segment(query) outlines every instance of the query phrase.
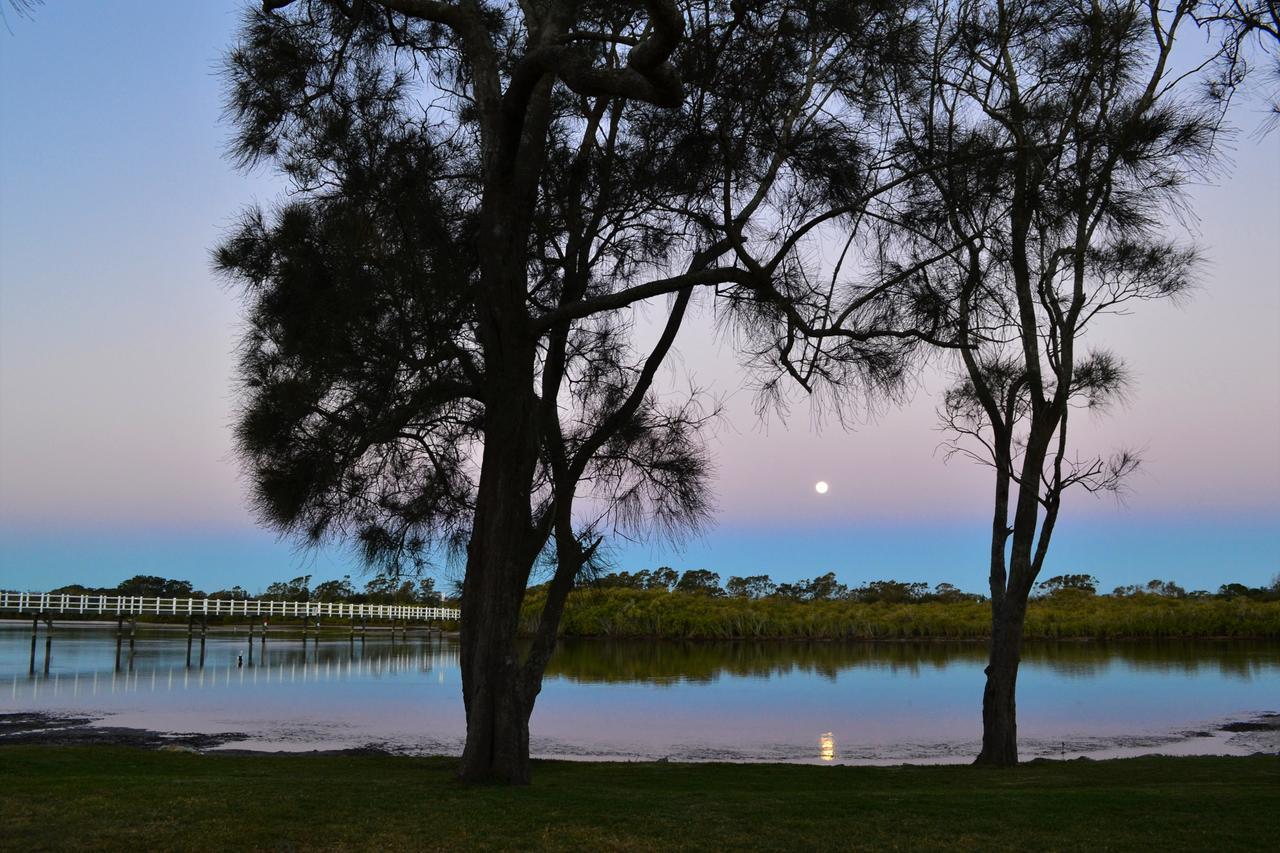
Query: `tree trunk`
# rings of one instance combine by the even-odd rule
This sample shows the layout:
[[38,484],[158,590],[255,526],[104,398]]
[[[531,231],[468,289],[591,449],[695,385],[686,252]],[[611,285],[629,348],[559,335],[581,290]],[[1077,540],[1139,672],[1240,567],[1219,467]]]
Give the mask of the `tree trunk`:
[[543,74],[517,113],[494,113],[483,118],[485,188],[479,234],[480,277],[476,298],[478,338],[484,355],[485,389],[484,445],[463,589],[460,659],[468,731],[458,778],[467,783],[529,784],[531,776],[528,724],[536,691],[526,692],[516,645],[520,608],[532,567],[547,537],[533,530],[531,499],[540,446],[535,378],[538,359],[537,337],[529,328],[527,257],[531,221],[543,168],[554,75]]
[[[464,701],[467,719],[467,735],[458,777],[462,782],[514,785],[528,785],[531,780],[529,748],[529,718],[532,708],[526,705],[513,650],[508,655],[492,654],[494,645],[482,641],[470,658],[464,672]],[[464,617],[463,631],[484,631],[482,626],[468,627],[469,617]]]
[[1018,764],[1016,708],[1016,687],[1023,627],[1023,609],[1015,604],[1011,607],[1001,607],[999,612],[993,612],[993,627],[983,700],[983,732],[982,749],[974,763],[995,766],[1012,766]]
[[532,377],[533,355],[531,346],[514,346],[519,339],[508,333],[502,361],[494,357],[489,363],[489,398],[503,402],[486,407],[485,441],[464,584],[460,658],[468,734],[459,777],[466,782],[529,783],[528,722],[532,704],[524,700],[516,644],[520,609],[531,568],[540,548],[532,528],[530,497],[538,450]]
[[509,440],[514,436],[497,431],[487,440],[464,586],[460,646],[463,695],[467,721],[467,735],[459,777],[466,782],[529,783],[528,722],[532,703],[525,701],[516,643],[521,602],[537,548],[533,547],[529,522],[529,484],[536,447],[526,434],[517,436],[514,445],[508,440],[493,440],[498,434]]

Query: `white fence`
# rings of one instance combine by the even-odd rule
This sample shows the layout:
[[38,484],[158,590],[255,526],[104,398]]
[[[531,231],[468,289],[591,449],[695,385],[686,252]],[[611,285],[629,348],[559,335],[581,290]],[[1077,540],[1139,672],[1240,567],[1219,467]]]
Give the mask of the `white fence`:
[[47,593],[2,591],[0,595],[0,611],[125,615],[217,616],[314,617],[341,619],[351,618],[418,621],[460,620],[461,610],[454,608],[402,605],[355,604],[334,602],[312,602],[128,596],[57,594]]

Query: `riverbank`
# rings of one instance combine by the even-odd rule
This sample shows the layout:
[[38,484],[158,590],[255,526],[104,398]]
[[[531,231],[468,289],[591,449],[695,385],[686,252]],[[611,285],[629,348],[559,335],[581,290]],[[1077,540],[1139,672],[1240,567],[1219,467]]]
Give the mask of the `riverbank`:
[[456,759],[369,755],[218,755],[108,747],[4,746],[0,748],[0,838],[12,849],[534,849],[605,850],[834,849],[1266,849],[1280,833],[1280,811],[1274,808],[1280,784],[1280,758],[1148,758],[1111,761],[1039,761],[1004,771],[967,767],[806,767],[778,765],[535,762],[534,783],[528,789],[461,788],[451,779]]
[[[990,604],[980,601],[890,603],[843,600],[799,601],[776,597],[757,599],[714,596],[659,590],[585,588],[572,592],[567,602],[560,631],[565,637],[649,638],[704,640],[708,639],[955,640],[984,640],[990,635]],[[1029,640],[1209,638],[1280,638],[1280,601],[1257,601],[1242,597],[1177,598],[1157,595],[1107,596],[1067,594],[1036,599],[1029,604],[1024,635]],[[529,634],[535,629],[546,591],[536,588],[527,595],[522,612],[522,629]]]

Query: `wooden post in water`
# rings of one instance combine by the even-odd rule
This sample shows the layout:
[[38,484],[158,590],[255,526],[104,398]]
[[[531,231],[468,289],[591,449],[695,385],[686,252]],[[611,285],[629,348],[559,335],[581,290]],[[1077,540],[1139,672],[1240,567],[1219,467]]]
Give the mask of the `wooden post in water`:
[[122,613],[118,618],[116,641],[115,671],[120,671],[121,667],[121,651],[123,635],[123,628],[124,616]]
[[44,673],[47,677],[50,669],[51,649],[54,626],[51,616],[47,613],[43,614],[47,629],[45,648],[44,669]]
[[30,656],[29,675],[35,675],[35,660],[37,636],[38,624],[38,614],[32,610],[32,629],[30,649]]
[[253,666],[254,644],[254,637],[255,627],[254,620],[250,617],[249,624],[248,664],[251,668]]
[[134,668],[135,656],[135,648],[136,634],[137,616],[135,615],[130,620],[130,636],[129,634],[130,644],[129,669],[131,672]]
[[199,667],[203,669],[205,662],[206,643],[207,633],[207,615],[202,615],[202,622],[201,639],[199,661]]
[[194,616],[190,614],[188,621],[187,647],[186,652],[186,667],[190,669],[191,662],[194,626]]

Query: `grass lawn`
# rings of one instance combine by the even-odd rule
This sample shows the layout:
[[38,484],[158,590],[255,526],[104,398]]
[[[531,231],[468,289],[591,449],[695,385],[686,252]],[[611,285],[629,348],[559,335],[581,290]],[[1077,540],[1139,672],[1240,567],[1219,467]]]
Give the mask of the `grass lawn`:
[[417,849],[721,850],[726,849],[1014,849],[1275,850],[1280,834],[1280,758],[1148,758],[1098,762],[1036,763],[1005,772],[961,766],[900,768],[536,762],[534,785],[525,789],[462,788],[452,780],[453,759],[355,755],[229,755],[156,752],[124,747],[0,746],[0,850],[58,849],[208,850]]

